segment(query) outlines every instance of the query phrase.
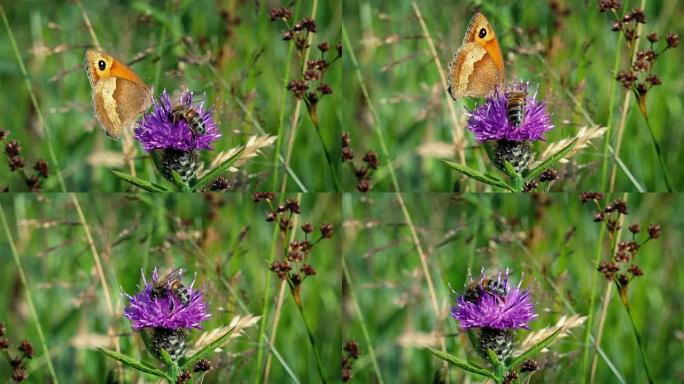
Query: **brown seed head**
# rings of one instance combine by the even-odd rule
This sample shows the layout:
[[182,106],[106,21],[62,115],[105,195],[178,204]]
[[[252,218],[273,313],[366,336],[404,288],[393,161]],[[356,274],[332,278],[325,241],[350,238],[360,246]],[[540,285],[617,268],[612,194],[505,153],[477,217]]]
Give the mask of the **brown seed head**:
[[674,33],[669,33],[666,38],[668,46],[668,48],[674,48],[678,46],[679,42],[679,38],[678,34]]
[[364,156],[362,160],[367,163],[370,168],[376,170],[378,169],[380,163],[378,157],[376,153],[372,151],[368,151]]
[[320,228],[320,233],[323,239],[324,238],[331,238],[333,234],[333,225],[328,223],[323,223]]
[[200,359],[196,364],[194,368],[194,372],[206,372],[211,370],[212,369],[212,365],[210,360],[206,359]]
[[19,351],[23,352],[24,356],[29,359],[32,359],[35,353],[32,344],[27,340],[23,340],[18,347]]
[[15,369],[12,373],[12,379],[16,382],[21,382],[27,379],[28,378],[28,374],[22,369]]
[[360,352],[359,347],[357,342],[353,340],[348,340],[345,344],[343,348],[343,350],[349,354],[353,359],[358,359]]
[[652,239],[657,239],[660,237],[661,231],[661,226],[658,224],[650,224],[648,228],[649,238]]
[[7,142],[5,146],[5,153],[10,157],[18,156],[21,152],[22,150],[21,146],[18,141],[14,140]]

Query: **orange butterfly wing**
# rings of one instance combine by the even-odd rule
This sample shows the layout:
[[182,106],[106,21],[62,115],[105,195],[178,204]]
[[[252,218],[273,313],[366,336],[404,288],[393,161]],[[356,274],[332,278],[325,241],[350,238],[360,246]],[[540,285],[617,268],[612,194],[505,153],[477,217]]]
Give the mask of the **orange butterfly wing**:
[[477,13],[473,17],[467,29],[462,45],[453,57],[449,65],[449,92],[453,99],[466,96],[479,97],[487,96],[500,84],[504,82],[504,64],[497,38],[491,26],[483,14]]

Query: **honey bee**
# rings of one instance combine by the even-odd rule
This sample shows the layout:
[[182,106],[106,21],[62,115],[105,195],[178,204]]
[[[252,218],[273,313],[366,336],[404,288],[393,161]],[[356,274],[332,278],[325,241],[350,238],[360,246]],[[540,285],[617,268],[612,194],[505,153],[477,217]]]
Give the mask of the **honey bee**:
[[527,93],[524,91],[509,91],[507,97],[507,117],[509,121],[513,126],[517,128],[522,124],[524,117],[524,111],[526,103],[526,99]]
[[481,297],[486,293],[502,298],[506,296],[507,292],[505,284],[497,280],[494,280],[484,277],[477,280],[471,280],[466,286],[463,298],[466,301],[474,303],[478,302]]
[[201,116],[194,108],[181,104],[174,106],[171,112],[172,121],[175,125],[180,119],[186,122],[192,132],[194,137],[202,136],[206,131],[205,123]]
[[182,305],[187,305],[189,301],[189,295],[187,289],[181,281],[183,272],[181,267],[175,269],[162,278],[156,281],[152,289],[151,294],[152,298],[160,298],[165,297],[169,294],[174,294],[180,301]]

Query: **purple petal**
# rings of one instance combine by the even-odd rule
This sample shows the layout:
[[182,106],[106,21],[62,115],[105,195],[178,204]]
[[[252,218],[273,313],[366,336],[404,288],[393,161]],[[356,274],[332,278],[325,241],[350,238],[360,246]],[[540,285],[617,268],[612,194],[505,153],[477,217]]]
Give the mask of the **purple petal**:
[[544,140],[544,134],[553,128],[549,114],[546,109],[546,102],[542,100],[537,100],[535,95],[527,95],[523,122],[517,128],[510,123],[507,116],[507,96],[510,91],[528,91],[528,83],[517,82],[510,85],[507,91],[499,92],[498,88],[494,94],[482,104],[476,107],[471,111],[467,126],[475,135],[477,142],[483,142],[489,140],[506,140],[519,142],[528,141]]
[[[452,308],[451,316],[459,321],[460,328],[464,330],[472,328],[492,328],[496,329],[529,328],[529,322],[537,318],[534,305],[527,290],[522,290],[518,287],[508,288],[508,275],[506,272],[506,277],[503,281],[507,293],[504,298],[486,291],[476,302],[465,300],[464,296],[460,296],[457,300],[456,306]],[[500,275],[498,280],[501,281]]]
[[204,102],[192,107],[193,93],[186,91],[181,94],[178,104],[194,108],[201,116],[206,130],[204,134],[198,136],[194,135],[191,129],[183,119],[179,119],[174,123],[171,113],[173,107],[168,92],[164,90],[158,100],[154,101],[153,110],[145,115],[134,130],[136,138],[147,152],[157,149],[174,149],[183,151],[204,150],[212,150],[212,143],[222,136],[213,118],[213,108],[204,109]]
[[186,328],[202,328],[201,323],[209,318],[208,307],[201,291],[194,289],[192,285],[186,287],[190,301],[184,306],[178,297],[173,294],[157,297],[152,297],[152,290],[158,278],[157,269],[152,272],[152,282],[148,283],[143,275],[144,286],[143,290],[134,296],[126,295],[130,301],[129,306],[124,309],[124,316],[131,321],[133,329],[138,330],[148,327],[173,329]]

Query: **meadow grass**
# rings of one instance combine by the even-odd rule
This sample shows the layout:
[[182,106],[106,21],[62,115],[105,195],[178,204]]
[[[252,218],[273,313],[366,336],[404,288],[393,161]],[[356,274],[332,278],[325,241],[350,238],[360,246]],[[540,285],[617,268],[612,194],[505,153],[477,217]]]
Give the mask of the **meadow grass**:
[[[578,196],[567,194],[530,195],[472,194],[404,194],[403,199],[425,251],[439,301],[447,304],[439,317],[435,317],[428,286],[422,278],[422,268],[412,236],[395,194],[375,194],[369,198],[353,195],[343,196],[344,227],[343,256],[352,284],[345,295],[345,337],[359,340],[362,352],[372,348],[374,353],[357,361],[353,372],[359,382],[371,382],[380,374],[385,382],[428,382],[442,365],[421,349],[422,345],[437,348],[444,341],[450,354],[479,361],[455,320],[448,318],[448,304],[453,303],[449,285],[461,293],[469,270],[476,276],[482,266],[490,273],[510,267],[514,284],[521,280],[532,290],[539,316],[532,324],[532,331],[551,326],[563,315],[592,315],[594,322],[586,339],[583,328],[573,329],[569,337],[561,339],[538,358],[544,370],[534,374],[532,382],[582,382],[584,373],[589,379],[592,357],[598,355],[593,382],[646,382],[646,377],[630,320],[615,292],[605,295],[608,284],[602,275],[595,273],[597,260],[606,260],[611,248],[601,238],[600,225],[593,222],[593,206],[581,204]],[[680,195],[628,194],[629,213],[625,218],[624,240],[630,238],[625,226],[638,222],[644,227],[653,222],[664,225],[662,237],[643,247],[636,261],[645,274],[629,285],[630,308],[643,343],[653,378],[657,383],[674,383],[684,367],[675,357],[684,351],[670,336],[678,331],[682,311],[677,298],[683,271],[677,267],[677,255],[681,246],[681,213],[683,201]],[[451,368],[450,382],[465,382],[463,371]],[[604,324],[599,348],[595,348],[600,316]],[[588,350],[589,363],[584,369],[582,355]],[[601,305],[607,296],[606,311],[601,316]],[[445,323],[443,330],[439,328],[440,321]]]
[[[215,368],[206,375],[203,383],[253,381],[257,367],[256,352],[267,347],[273,355],[268,382],[316,382],[320,378],[301,316],[289,294],[282,300],[277,333],[272,333],[278,290],[263,296],[268,281],[280,282],[268,268],[274,223],[265,222],[264,207],[254,203],[249,195],[203,195],[181,194],[166,195],[88,194],[36,196],[16,194],[0,197],[5,229],[0,237],[0,262],[7,266],[0,273],[0,307],[9,338],[19,340],[26,338],[40,346],[29,371],[32,382],[42,382],[50,377],[48,366],[54,366],[54,375],[61,382],[99,382],[117,364],[94,348],[114,349],[118,342],[122,353],[154,363],[122,312],[127,303],[124,293],[134,294],[142,283],[141,270],[149,277],[152,268],[186,267],[186,285],[195,279],[195,286],[205,290],[212,316],[204,325],[204,331],[192,331],[191,341],[204,332],[226,325],[237,315],[266,315],[264,340],[259,337],[259,323],[247,328],[240,336],[230,340],[221,353],[210,356]],[[338,267],[339,237],[336,233],[332,239],[320,242],[311,253],[309,261],[318,272],[302,284],[302,309],[316,343],[326,378],[330,381],[338,379],[341,342],[340,271]],[[339,228],[340,218],[339,198],[332,194],[302,195],[300,223],[311,221],[315,226],[325,221]],[[0,377],[9,377],[8,364],[0,363]],[[134,380],[133,370],[125,370],[126,381]],[[263,312],[264,302],[270,311]]]
[[[110,169],[125,171],[147,180],[160,181],[150,158],[136,142],[110,140],[99,127],[93,113],[90,88],[83,64],[85,47],[99,45],[133,67],[145,82],[153,86],[155,97],[165,88],[173,95],[187,87],[216,109],[216,117],[223,136],[215,145],[215,151],[204,156],[208,162],[215,154],[243,144],[252,136],[277,135],[280,142],[261,149],[262,153],[228,175],[234,182],[233,190],[267,190],[274,184],[288,191],[335,191],[335,183],[329,169],[316,166],[321,161],[326,162],[325,148],[332,149],[333,167],[339,168],[339,118],[336,105],[341,101],[341,64],[333,64],[325,79],[334,92],[318,104],[319,133],[305,113],[299,113],[298,103],[286,87],[288,81],[300,76],[301,67],[297,66],[288,43],[281,38],[284,26],[269,20],[269,10],[282,4],[229,2],[222,5],[209,1],[169,3],[165,8],[154,2],[136,1],[125,3],[110,1],[57,2],[22,1],[3,8],[4,29],[9,37],[0,43],[0,80],[4,89],[0,102],[12,106],[12,113],[6,114],[2,128],[11,132],[9,139],[18,140],[25,150],[22,154],[29,164],[42,157],[51,163],[52,176],[43,188],[48,191],[101,192],[125,192],[131,187],[111,175]],[[340,41],[341,3],[331,0],[310,0],[299,3],[299,17],[313,16],[318,30],[311,38],[312,44],[328,41],[333,47]],[[0,169],[0,181],[12,191],[23,191],[21,181],[3,165]],[[315,14],[309,14],[315,2]]]
[[[388,155],[388,160],[376,174],[374,191],[396,191],[394,173],[401,191],[449,192],[457,185],[460,190],[474,192],[486,190],[445,167],[440,160],[462,161],[476,170],[496,172],[470,132],[465,129],[464,146],[460,141],[467,117],[463,106],[472,107],[473,101],[455,102],[445,95],[444,72],[452,56],[461,44],[465,27],[476,10],[484,12],[496,31],[506,63],[506,76],[509,81],[522,79],[534,85],[539,95],[547,100],[555,128],[547,134],[547,141],[536,145],[538,153],[553,142],[575,136],[583,126],[608,126],[608,136],[597,138],[558,169],[561,179],[552,186],[551,191],[598,190],[625,191],[666,191],[667,187],[651,135],[634,102],[617,102],[631,96],[615,80],[616,71],[627,67],[624,39],[610,29],[611,16],[607,13],[599,13],[596,3],[560,2],[570,13],[555,12],[548,2],[465,1],[446,4],[434,1],[392,3],[358,0],[345,3],[343,20],[354,55],[345,56],[345,74],[360,72],[345,83],[345,131],[349,131],[356,154],[371,150]],[[659,144],[665,169],[669,172],[674,191],[684,184],[684,178],[676,171],[681,160],[682,133],[674,128],[684,113],[680,103],[684,89],[677,65],[684,56],[681,48],[675,48],[659,59],[654,68],[664,83],[649,92],[647,107],[655,141]],[[661,37],[670,32],[682,34],[682,11],[674,0],[644,2],[648,22],[643,27],[643,34],[657,32]],[[355,190],[354,175],[344,171],[343,183],[348,191]],[[625,1],[625,9],[641,5],[635,1]],[[639,49],[649,49],[643,37]],[[450,111],[455,105],[457,122]],[[384,131],[383,140],[377,134]]]

